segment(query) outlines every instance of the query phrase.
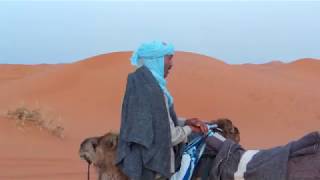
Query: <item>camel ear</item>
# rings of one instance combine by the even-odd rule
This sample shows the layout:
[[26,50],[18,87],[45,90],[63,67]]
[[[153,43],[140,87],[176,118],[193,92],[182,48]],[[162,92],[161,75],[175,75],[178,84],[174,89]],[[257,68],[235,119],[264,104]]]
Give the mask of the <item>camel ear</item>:
[[117,147],[118,143],[118,135],[113,133],[107,133],[102,139],[101,138],[102,142],[106,148],[111,149],[115,149]]
[[241,142],[240,141],[240,132],[238,128],[236,127],[234,127],[235,133],[235,138],[237,143]]
[[114,134],[112,137],[111,142],[111,148],[114,149],[117,147],[118,143],[118,136]]

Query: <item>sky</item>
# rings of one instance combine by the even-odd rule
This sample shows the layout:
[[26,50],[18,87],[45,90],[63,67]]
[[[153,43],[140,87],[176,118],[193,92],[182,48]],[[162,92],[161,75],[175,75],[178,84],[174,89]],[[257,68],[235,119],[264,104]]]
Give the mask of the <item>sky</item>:
[[154,40],[160,40],[174,44],[176,50],[193,52],[217,58],[229,64],[258,63],[264,63],[275,60],[280,60],[284,62],[288,62],[302,58],[320,58],[320,10],[320,1],[193,1],[154,1],[150,2],[140,1],[63,1],[0,1],[0,64],[20,64],[63,63],[73,62],[97,55],[118,51],[133,51],[143,42]]

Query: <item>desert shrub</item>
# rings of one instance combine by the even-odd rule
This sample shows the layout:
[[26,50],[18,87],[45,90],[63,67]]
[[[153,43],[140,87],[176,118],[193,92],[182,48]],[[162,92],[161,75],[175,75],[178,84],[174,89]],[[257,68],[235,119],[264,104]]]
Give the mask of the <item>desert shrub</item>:
[[25,106],[20,106],[13,110],[9,110],[6,115],[7,117],[16,121],[16,125],[21,128],[23,128],[30,125],[38,127],[41,130],[45,130],[52,134],[53,135],[61,138],[65,137],[63,135],[64,130],[63,126],[58,123],[57,120],[49,117],[48,116],[46,117],[44,113],[41,112],[41,109],[30,109]]

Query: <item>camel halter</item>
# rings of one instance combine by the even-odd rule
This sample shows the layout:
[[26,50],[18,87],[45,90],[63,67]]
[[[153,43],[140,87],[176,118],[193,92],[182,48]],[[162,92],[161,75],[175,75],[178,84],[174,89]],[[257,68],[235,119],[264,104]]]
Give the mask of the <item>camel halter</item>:
[[88,180],[90,180],[90,163],[88,163],[88,167],[87,174]]
[[84,158],[86,161],[88,165],[87,174],[88,180],[90,180],[90,169],[91,161],[85,156]]

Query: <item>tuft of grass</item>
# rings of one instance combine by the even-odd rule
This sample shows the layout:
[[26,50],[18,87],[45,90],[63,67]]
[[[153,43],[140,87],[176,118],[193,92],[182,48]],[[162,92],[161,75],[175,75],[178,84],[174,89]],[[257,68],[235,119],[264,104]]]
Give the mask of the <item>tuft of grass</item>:
[[42,113],[40,109],[28,109],[28,108],[24,106],[20,106],[13,110],[9,110],[6,115],[8,118],[16,120],[16,124],[19,128],[23,128],[28,125],[37,126],[40,130],[44,130],[43,129],[47,131],[53,135],[58,137],[63,139],[64,135],[63,134],[64,130],[63,126],[59,124],[58,123],[56,119],[48,118],[50,117],[45,117],[44,113]]

